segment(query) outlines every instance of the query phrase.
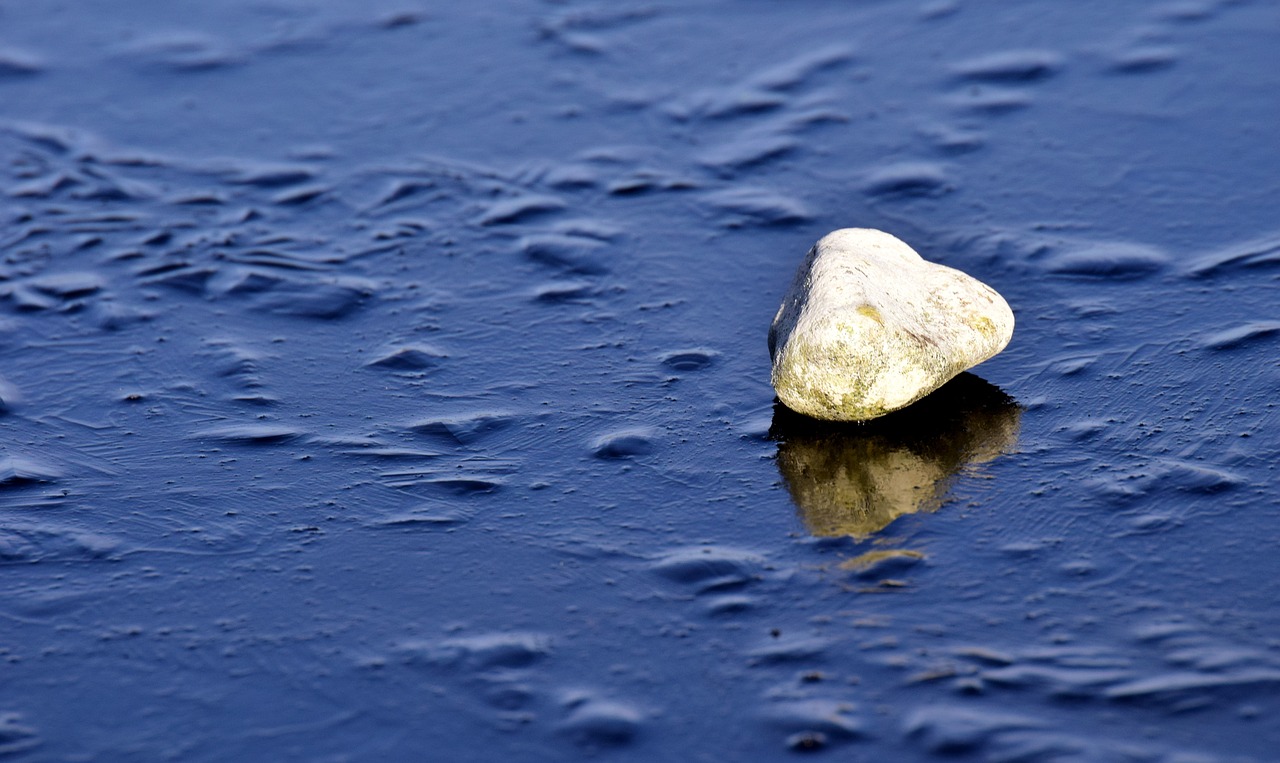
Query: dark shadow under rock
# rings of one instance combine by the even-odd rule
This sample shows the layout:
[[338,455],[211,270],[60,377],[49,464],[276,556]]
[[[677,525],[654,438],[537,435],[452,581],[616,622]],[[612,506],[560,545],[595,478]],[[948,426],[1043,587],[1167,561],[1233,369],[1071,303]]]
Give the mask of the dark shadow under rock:
[[865,536],[877,532],[903,514],[937,510],[947,499],[952,478],[968,466],[984,463],[1013,450],[1018,438],[1022,408],[1003,391],[972,374],[964,373],[910,407],[864,423],[824,422],[795,413],[777,402],[769,435],[778,442],[777,466],[806,526],[815,536]]

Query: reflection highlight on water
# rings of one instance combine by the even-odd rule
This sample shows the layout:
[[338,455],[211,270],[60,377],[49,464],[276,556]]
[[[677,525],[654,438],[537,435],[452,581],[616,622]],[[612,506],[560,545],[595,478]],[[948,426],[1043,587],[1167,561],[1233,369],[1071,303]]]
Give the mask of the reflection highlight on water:
[[904,514],[937,511],[949,497],[952,479],[966,467],[987,462],[1016,448],[1022,408],[1002,390],[966,372],[911,407],[865,423],[845,424],[813,420],[776,403],[770,436],[778,442],[777,466],[801,517],[810,532],[818,536],[866,536],[877,532]]

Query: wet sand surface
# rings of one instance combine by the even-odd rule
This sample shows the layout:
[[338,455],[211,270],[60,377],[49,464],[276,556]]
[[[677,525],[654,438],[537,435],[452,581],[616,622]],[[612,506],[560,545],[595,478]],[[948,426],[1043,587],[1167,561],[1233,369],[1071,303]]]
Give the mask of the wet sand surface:
[[[341,3],[286,0],[0,3],[0,660],[0,758],[19,760],[781,761],[806,752],[840,760],[1271,761],[1280,749],[1280,640],[1276,402],[1280,395],[1280,151],[1280,7],[1270,2],[637,2]],[[797,264],[821,234],[847,226],[880,228],[999,289],[1019,319],[1009,349],[914,408],[863,427],[817,426],[774,407],[765,334]]]

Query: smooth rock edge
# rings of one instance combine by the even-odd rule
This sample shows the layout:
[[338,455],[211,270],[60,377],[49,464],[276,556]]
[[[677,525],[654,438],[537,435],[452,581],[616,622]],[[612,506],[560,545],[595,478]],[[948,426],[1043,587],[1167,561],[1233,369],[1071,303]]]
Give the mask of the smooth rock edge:
[[810,249],[776,315],[769,333],[773,388],[782,402],[793,410],[818,419],[861,422],[903,408],[934,391],[956,375],[998,354],[1011,340],[1015,318],[1007,303],[994,289],[960,271],[922,259],[911,247],[888,233],[870,229],[840,229],[825,236]]

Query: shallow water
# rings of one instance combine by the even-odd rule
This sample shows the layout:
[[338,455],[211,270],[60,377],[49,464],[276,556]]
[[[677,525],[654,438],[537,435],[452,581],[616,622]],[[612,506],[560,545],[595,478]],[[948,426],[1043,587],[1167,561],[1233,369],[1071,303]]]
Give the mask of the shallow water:
[[[421,4],[229,0],[214,4],[0,3],[0,574],[0,754],[23,760],[774,760],[805,752],[893,760],[1268,761],[1280,750],[1276,492],[1280,250],[1277,45],[1280,11],[1273,2],[682,2]],[[1004,293],[1020,322],[1010,348],[897,425],[816,431],[774,409],[764,334],[797,263],[818,236],[846,225],[882,228]]]

